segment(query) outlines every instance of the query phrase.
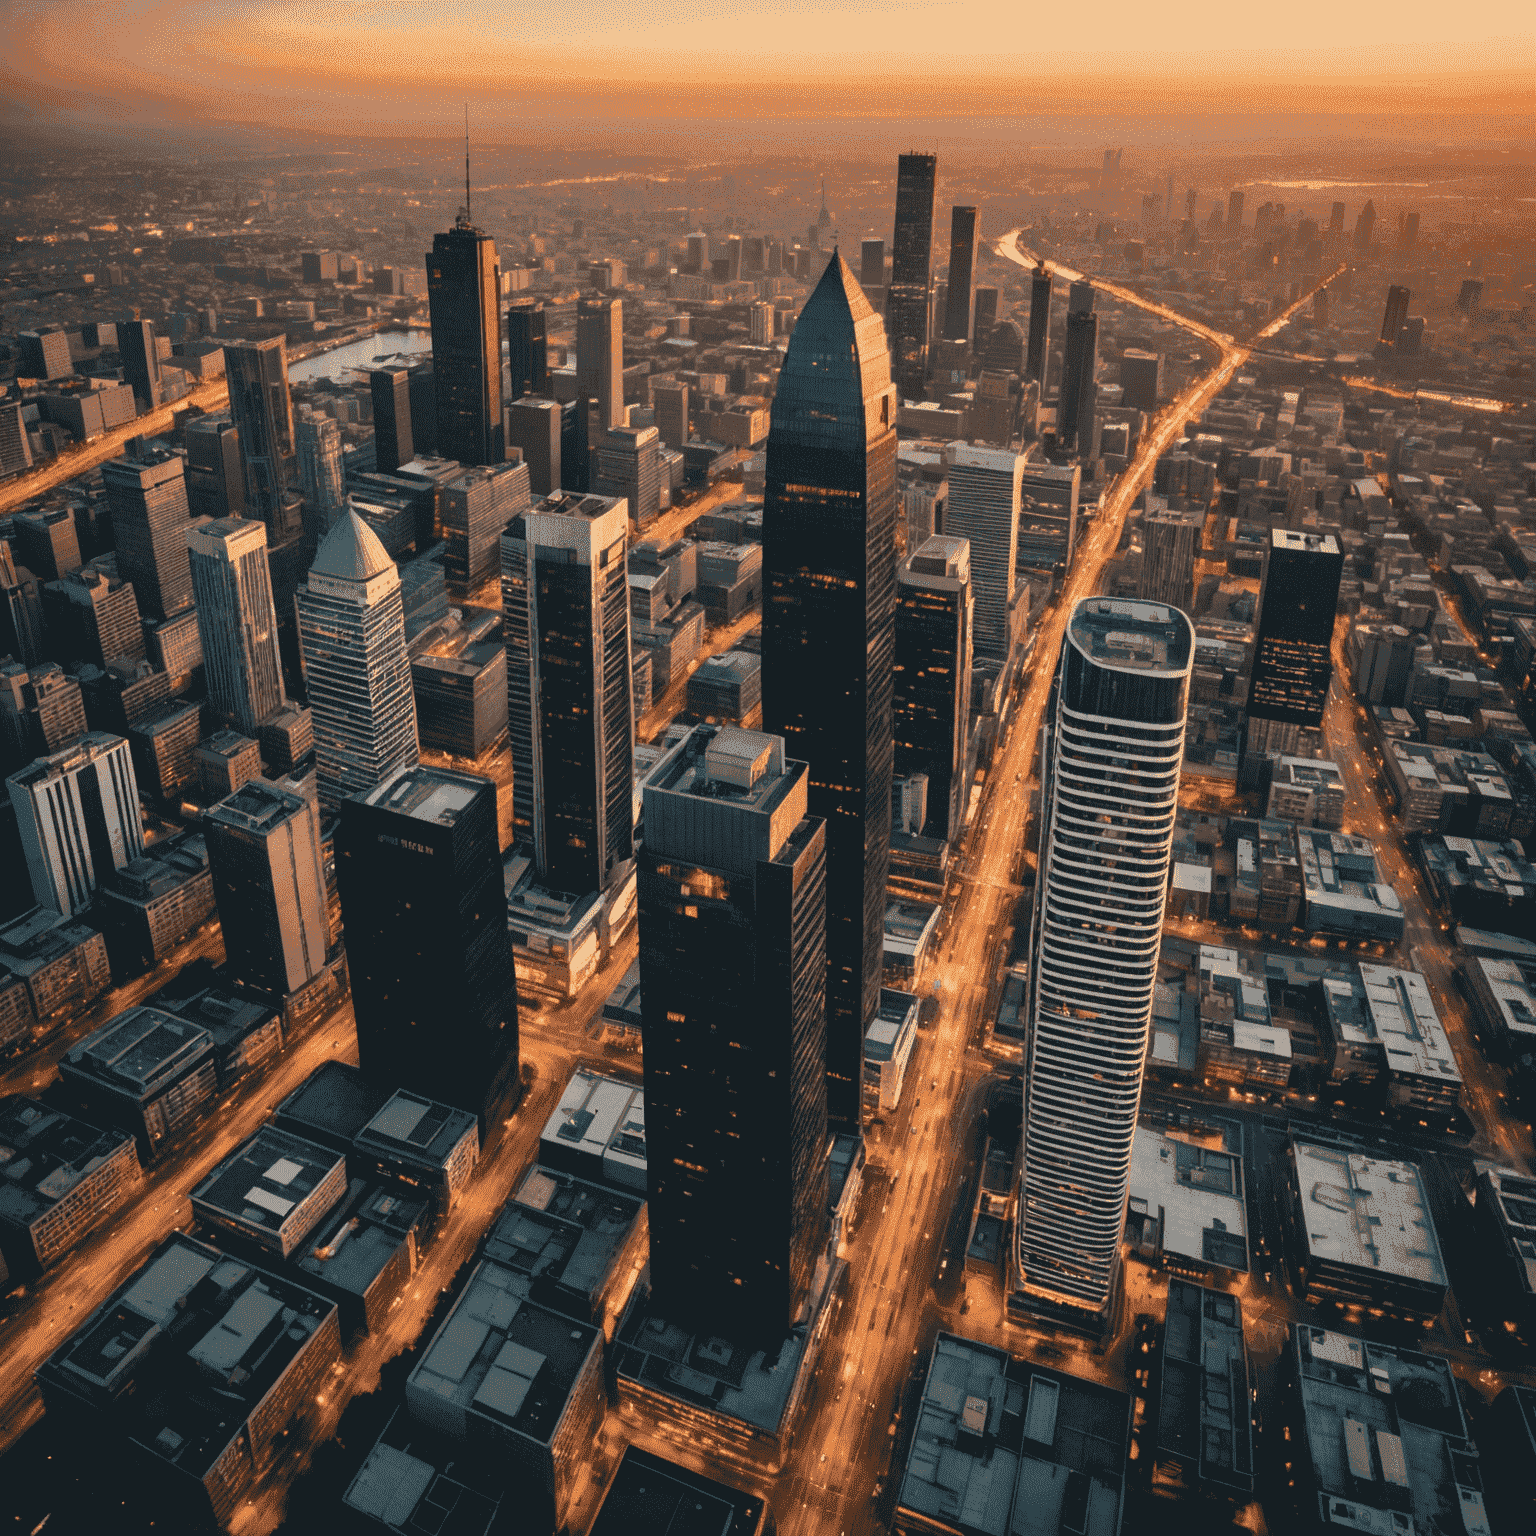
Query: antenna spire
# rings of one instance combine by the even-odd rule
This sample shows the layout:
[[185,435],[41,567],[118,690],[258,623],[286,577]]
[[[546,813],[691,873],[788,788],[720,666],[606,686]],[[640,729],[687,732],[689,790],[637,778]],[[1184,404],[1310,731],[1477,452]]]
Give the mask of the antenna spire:
[[469,129],[468,107],[466,102],[464,107],[465,125],[465,221],[467,226],[471,221],[470,174]]

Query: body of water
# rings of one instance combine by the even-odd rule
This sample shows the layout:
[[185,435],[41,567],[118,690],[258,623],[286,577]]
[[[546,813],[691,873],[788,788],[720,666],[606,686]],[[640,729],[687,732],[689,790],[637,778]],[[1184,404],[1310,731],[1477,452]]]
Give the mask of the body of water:
[[349,369],[365,369],[373,366],[376,358],[402,353],[414,354],[431,352],[431,333],[424,329],[414,330],[387,330],[319,353],[289,365],[290,382],[304,382],[326,377],[339,380]]

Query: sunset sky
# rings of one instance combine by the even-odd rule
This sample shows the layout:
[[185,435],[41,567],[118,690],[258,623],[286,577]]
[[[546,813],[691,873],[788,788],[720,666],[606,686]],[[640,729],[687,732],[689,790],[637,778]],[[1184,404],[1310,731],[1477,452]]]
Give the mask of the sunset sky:
[[1054,112],[1081,106],[1131,111],[1226,111],[1519,113],[1536,100],[1536,33],[1526,6],[1293,0],[1282,6],[1234,6],[1230,0],[1184,0],[1168,6],[1110,0],[1082,7],[977,0],[668,0],[652,7],[626,0],[518,6],[415,0],[337,4],[321,0],[0,0],[0,120],[187,118],[418,132],[440,118],[445,97],[522,110],[553,106],[587,115],[941,115]]

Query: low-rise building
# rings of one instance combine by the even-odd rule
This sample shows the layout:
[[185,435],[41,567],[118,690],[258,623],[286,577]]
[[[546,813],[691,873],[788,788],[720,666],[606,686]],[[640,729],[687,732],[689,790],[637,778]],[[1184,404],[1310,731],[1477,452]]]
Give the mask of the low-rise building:
[[[1197,960],[1199,1028],[1198,1063],[1205,1080],[1245,1087],[1283,1088],[1288,1085],[1293,1062],[1289,1031],[1271,1018],[1266,980],[1261,973],[1244,968],[1235,949],[1201,944]],[[1168,1000],[1166,1011],[1172,1015],[1177,998]],[[1154,1003],[1154,1020],[1160,1017],[1160,1006]]]
[[563,1000],[573,998],[597,970],[613,941],[635,918],[637,887],[633,864],[606,890],[574,894],[553,890],[537,882],[531,859],[516,845],[504,858],[503,869],[508,911],[508,923],[519,988]]
[[1302,922],[1306,931],[1395,944],[1404,936],[1405,917],[1401,899],[1388,881],[1381,880],[1373,845],[1365,838],[1300,826],[1296,835],[1304,890]]
[[323,1063],[278,1106],[270,1123],[347,1155],[352,1151],[355,1138],[387,1102],[389,1093],[364,1077],[359,1068],[333,1059]]
[[1175,1278],[1170,1281],[1162,1340],[1152,1477],[1153,1493],[1175,1498],[1194,1493],[1247,1501],[1254,1492],[1255,1476],[1252,1374],[1244,1337],[1241,1304],[1237,1296]]
[[995,1348],[941,1331],[932,1349],[897,1502],[892,1529],[907,1536],[1118,1536],[1124,1509],[1131,1426],[1131,1399],[1113,1388],[1017,1359]]
[[626,1448],[589,1536],[681,1536],[696,1530],[699,1536],[770,1536],[775,1524],[766,1498],[732,1488],[632,1445]]
[[1342,774],[1337,764],[1331,761],[1281,756],[1272,776],[1265,814],[1270,819],[1289,821],[1305,826],[1337,831],[1342,827],[1345,796]]
[[345,1508],[400,1536],[421,1536],[430,1531],[446,1536],[512,1536],[516,1532],[537,1530],[538,1516],[530,1514],[521,1474],[490,1447],[472,1450],[462,1442],[426,1427],[401,1410],[391,1418],[343,1496]]
[[1289,1151],[1289,1185],[1285,1212],[1289,1225],[1289,1247],[1298,1290],[1312,1305],[1334,1304],[1353,1314],[1388,1315],[1430,1327],[1444,1306],[1447,1276],[1421,1175],[1416,1166],[1292,1138]]
[[643,1194],[647,1186],[644,1091],[640,1085],[578,1067],[569,1080],[539,1139],[538,1160],[545,1167],[568,1172],[586,1181]]
[[1463,1079],[1451,1044],[1437,1013],[1427,981],[1421,974],[1380,965],[1361,963],[1357,980],[1339,976],[1324,977],[1322,986],[1333,1050],[1331,1078],[1336,1085],[1354,1081],[1371,1090],[1384,1106],[1442,1118],[1452,1115],[1459,1105]]
[[480,1148],[478,1117],[473,1111],[442,1105],[402,1089],[389,1098],[357,1134],[352,1142],[354,1171],[369,1165],[380,1175],[419,1191],[429,1202],[435,1218],[440,1222],[462,1195],[477,1164]]
[[761,721],[761,656],[744,651],[733,651],[703,660],[689,678],[687,686],[687,711],[704,720],[752,728]]
[[258,742],[231,729],[221,729],[197,746],[192,757],[199,791],[205,801],[211,803],[226,798],[251,779],[261,775],[261,750]]
[[98,914],[108,940],[111,959],[122,974],[135,975],[154,969],[186,936],[214,915],[216,903],[206,844],[201,834],[187,831],[148,846],[144,854],[105,876],[98,898]]
[[940,904],[888,898],[885,912],[883,934],[883,964],[888,970],[916,977],[921,971],[942,913]]
[[60,1063],[61,1086],[85,1118],[125,1130],[136,1136],[142,1160],[153,1160],[213,1109],[218,1093],[216,1050],[208,1030],[156,1008],[140,1006],[119,1014],[67,1051]]
[[601,1330],[544,1308],[521,1294],[521,1277],[489,1260],[481,1262],[406,1383],[406,1405],[413,1419],[471,1448],[489,1451],[553,1499],[558,1524],[566,1521],[577,1481],[585,1475],[591,1440],[603,1413]]
[[[1514,1060],[1536,1049],[1536,957],[1507,957],[1469,954],[1462,967],[1466,988],[1478,1014],[1485,1036],[1503,1059]],[[1458,940],[1468,930],[1458,930]]]
[[1519,841],[1494,842],[1454,836],[1424,836],[1416,849],[1432,895],[1454,923],[1510,934],[1536,934],[1536,867],[1526,857]]
[[603,1007],[602,1018],[606,1026],[622,1031],[638,1040],[642,1025],[641,1002],[641,973],[638,957],[631,965],[610,994]]
[[106,1219],[139,1186],[141,1172],[133,1137],[120,1130],[100,1130],[31,1098],[16,1096],[0,1099],[0,1254],[12,1276],[33,1276],[65,1256]]
[[44,1027],[55,1015],[83,1010],[111,986],[110,963],[105,936],[81,921],[38,906],[0,929],[0,965],[25,984],[35,1019]]
[[1474,1222],[1479,1242],[1474,1267],[1486,1287],[1492,1318],[1511,1324],[1525,1342],[1536,1345],[1536,1181],[1512,1169],[1479,1163],[1475,1189]]
[[1479,1461],[1450,1362],[1440,1357],[1367,1341],[1346,1333],[1293,1323],[1278,1369],[1278,1414],[1284,1426],[1288,1517],[1280,1528],[1300,1533],[1342,1530],[1402,1534],[1452,1529],[1482,1536],[1489,1532]]
[[288,1269],[308,1287],[338,1304],[343,1334],[378,1333],[384,1326],[392,1305],[415,1270],[428,1213],[427,1202],[394,1183],[373,1183],[353,1178],[344,1200],[333,1208],[290,1259]]
[[204,1028],[213,1039],[219,1087],[225,1093],[244,1077],[257,1072],[274,1062],[284,1049],[283,1016],[275,1007],[256,996],[229,988],[223,972],[204,959],[182,968],[173,981],[144,1001],[148,1004]]
[[1147,1125],[1136,1128],[1132,1149],[1125,1236],[1142,1258],[1196,1279],[1221,1271],[1246,1272],[1248,1268],[1247,1224],[1240,1136],[1238,1128],[1212,1124],[1203,1133],[1162,1133]]
[[89,1444],[118,1446],[170,1529],[229,1522],[239,1504],[295,1433],[303,1444],[341,1347],[336,1305],[281,1276],[226,1256],[219,1249],[176,1232],[35,1372],[46,1409],[62,1429]]
[[920,1000],[916,995],[884,986],[880,991],[879,1006],[865,1036],[863,1094],[866,1111],[890,1114],[899,1104],[906,1070],[917,1040]]
[[268,1124],[205,1177],[192,1191],[191,1202],[195,1217],[214,1231],[220,1246],[269,1262],[291,1258],[310,1234],[347,1193],[347,1167],[344,1155]]
[[599,1327],[610,1342],[648,1252],[644,1199],[537,1164],[530,1168],[484,1240],[483,1256],[524,1277],[529,1299],[551,1310]]

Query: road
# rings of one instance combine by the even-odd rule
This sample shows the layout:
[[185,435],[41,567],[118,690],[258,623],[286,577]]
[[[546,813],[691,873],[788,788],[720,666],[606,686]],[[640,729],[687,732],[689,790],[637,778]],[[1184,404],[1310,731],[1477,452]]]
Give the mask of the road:
[[[1151,425],[1132,464],[1118,477],[1071,564],[1061,592],[1036,625],[1036,657],[998,747],[949,892],[942,938],[927,977],[940,1002],[939,1023],[923,1037],[908,1073],[907,1096],[915,1102],[896,1119],[894,1136],[869,1145],[870,1183],[839,1325],[823,1350],[817,1392],[797,1438],[797,1448],[773,1498],[783,1536],[810,1536],[872,1529],[874,1485],[886,1477],[887,1445],[902,1441],[885,1433],[912,1368],[930,1339],[936,1313],[927,1292],[938,1261],[960,1163],[965,1159],[975,1095],[1000,1061],[985,1046],[995,976],[1006,953],[1005,932],[1012,920],[1029,806],[1025,791],[1067,617],[1078,600],[1096,592],[1106,562],[1118,545],[1126,514],[1161,456],[1246,359],[1249,349],[1192,322],[1189,327],[1221,347],[1220,363],[1171,402]],[[998,242],[1002,255],[1028,266],[1014,230]],[[1269,324],[1259,339],[1275,333],[1311,293]],[[1101,284],[1124,300],[1164,314],[1160,307]],[[958,1319],[939,1309],[938,1320],[955,1327]],[[878,1210],[872,1200],[877,1189],[885,1195]]]

